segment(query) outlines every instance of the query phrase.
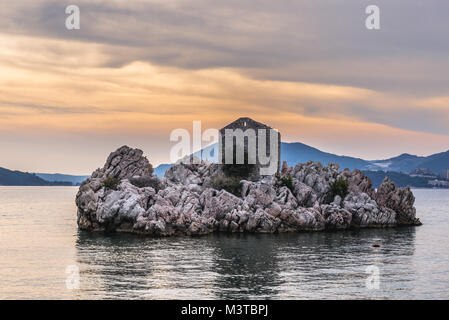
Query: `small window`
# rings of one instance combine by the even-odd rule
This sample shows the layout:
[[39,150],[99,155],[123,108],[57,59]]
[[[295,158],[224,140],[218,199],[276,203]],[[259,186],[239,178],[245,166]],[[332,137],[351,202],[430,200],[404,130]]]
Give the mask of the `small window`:
[[247,124],[245,120],[244,125],[246,128],[246,124]]

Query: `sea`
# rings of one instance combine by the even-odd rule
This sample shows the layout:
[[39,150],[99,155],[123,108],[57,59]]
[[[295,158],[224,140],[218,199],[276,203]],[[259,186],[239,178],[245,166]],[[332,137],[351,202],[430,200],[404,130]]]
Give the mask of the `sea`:
[[78,187],[4,187],[0,188],[0,299],[449,299],[449,190],[427,189],[415,189],[417,215],[424,225],[417,227],[408,227],[280,234],[214,234],[198,237],[181,236],[168,238],[152,238],[128,234],[102,234],[79,231],[77,227],[75,199]]

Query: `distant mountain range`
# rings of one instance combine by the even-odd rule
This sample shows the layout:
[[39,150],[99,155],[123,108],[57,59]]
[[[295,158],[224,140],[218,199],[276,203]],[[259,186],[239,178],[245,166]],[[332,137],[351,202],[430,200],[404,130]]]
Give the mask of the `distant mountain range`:
[[56,174],[35,173],[35,175],[47,181],[52,182],[56,182],[60,181],[69,182],[73,184],[74,185],[79,185],[85,180],[90,177],[86,175],[76,175]]
[[372,180],[373,186],[377,188],[383,181],[386,176],[392,181],[396,183],[400,187],[404,187],[409,186],[419,188],[430,188],[429,180],[434,180],[435,178],[422,177],[418,176],[411,176],[405,173],[389,171],[390,172],[380,171],[363,171],[364,174]]
[[[341,168],[349,168],[352,170],[356,168],[363,169],[370,167],[370,162],[362,159],[345,156],[341,156],[324,152],[304,144],[298,142],[294,143],[289,143],[281,142],[281,162],[286,160],[288,165],[291,166],[311,160],[320,162],[325,165],[330,162],[339,164]],[[194,153],[194,156],[213,162],[218,162],[218,151],[217,144],[214,144]],[[155,168],[155,174],[159,177],[163,177],[166,170],[172,166],[172,164],[162,164]]]
[[[366,160],[359,158],[328,153],[299,142],[291,143],[281,142],[281,162],[286,161],[289,166],[293,166],[310,160],[314,161],[318,161],[325,165],[329,163],[338,163],[341,169],[349,168],[350,170],[357,169],[364,171],[377,171],[410,173],[417,168],[427,168],[432,172],[436,174],[442,174],[444,170],[449,170],[449,151],[432,155],[427,157],[423,157],[407,154],[403,154],[399,156],[383,160]],[[216,150],[217,145],[215,144],[198,151],[193,155],[197,156],[202,155],[204,159],[214,162],[216,162],[218,158]],[[163,164],[155,168],[155,174],[160,177],[164,175],[166,170],[172,165],[168,164]]]
[[[366,160],[358,158],[328,153],[299,142],[291,143],[282,142],[281,145],[281,161],[287,161],[289,166],[293,166],[299,163],[310,161],[318,161],[325,165],[329,163],[338,163],[341,169],[359,169],[372,179],[375,186],[379,184],[385,176],[389,176],[391,180],[396,181],[401,186],[409,185],[418,187],[425,186],[428,180],[418,177],[411,177],[407,174],[418,168],[426,168],[436,174],[441,175],[444,170],[449,170],[449,151],[444,152],[424,157],[408,154],[403,154],[399,156],[388,159],[380,160]],[[0,168],[0,185],[78,185],[90,176],[78,176],[59,174],[27,173]],[[217,144],[213,144],[193,154],[197,156],[215,163],[218,159]],[[159,177],[163,177],[166,171],[173,164],[161,164],[155,168],[154,174]]]
[[60,174],[53,174],[31,173],[10,170],[0,167],[0,186],[67,186],[80,185],[83,181],[90,176],[79,176]]
[[425,157],[420,157],[415,155],[407,154],[403,154],[397,157],[392,158],[384,160],[369,161],[370,163],[367,169],[375,170],[379,169],[384,170],[400,172],[405,172],[409,173],[418,168],[427,168],[432,172],[439,175],[443,173],[444,170],[449,170],[449,151],[435,154]]
[[370,162],[362,159],[346,156],[342,156],[324,152],[320,150],[304,144],[302,143],[296,142],[294,143],[281,143],[281,163],[285,160],[289,166],[293,166],[299,163],[303,163],[311,160],[320,162],[324,165],[327,165],[329,163],[338,163],[341,169],[348,168],[352,170],[357,168],[361,170],[367,168],[370,164]]
[[35,174],[9,170],[0,167],[0,185],[7,186],[70,186],[73,184],[67,181],[63,182],[64,181],[48,181],[43,179]]

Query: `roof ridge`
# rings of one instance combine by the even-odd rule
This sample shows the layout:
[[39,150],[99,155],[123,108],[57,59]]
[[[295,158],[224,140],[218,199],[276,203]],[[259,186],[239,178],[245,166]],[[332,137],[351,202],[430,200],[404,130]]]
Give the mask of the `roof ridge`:
[[[249,117],[241,117],[228,124],[219,131],[226,129],[238,128],[242,127],[255,128],[259,128],[257,129],[263,128],[268,129],[272,129],[271,127],[267,125],[260,122],[256,121]],[[248,124],[247,126],[247,122],[249,122]]]

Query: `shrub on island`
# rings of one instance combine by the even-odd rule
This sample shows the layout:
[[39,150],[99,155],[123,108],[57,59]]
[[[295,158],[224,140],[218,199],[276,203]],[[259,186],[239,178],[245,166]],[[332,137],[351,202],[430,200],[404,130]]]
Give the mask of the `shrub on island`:
[[130,183],[139,188],[150,187],[154,189],[157,193],[160,189],[160,183],[158,178],[154,176],[145,176],[143,177],[134,177],[130,179],[129,178]]
[[120,181],[119,179],[112,177],[107,177],[103,182],[103,187],[107,188],[105,189],[117,190],[117,186],[119,185]]
[[212,181],[212,187],[217,190],[225,190],[230,193],[238,197],[241,197],[241,193],[242,189],[240,184],[241,178],[237,177],[215,177]]
[[341,178],[338,178],[334,181],[329,183],[330,190],[329,191],[332,201],[337,195],[340,196],[342,200],[343,199],[349,194],[349,183],[346,179],[339,177]]

